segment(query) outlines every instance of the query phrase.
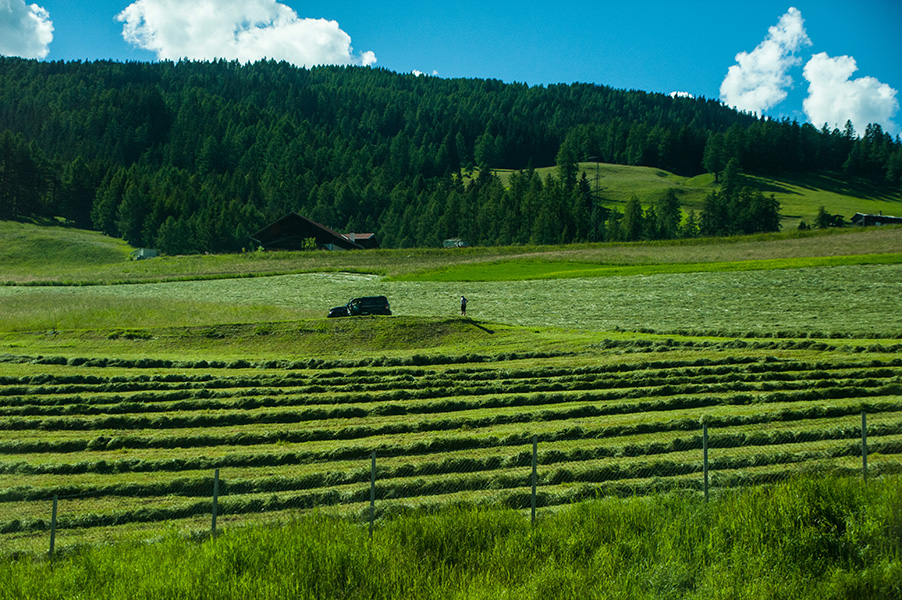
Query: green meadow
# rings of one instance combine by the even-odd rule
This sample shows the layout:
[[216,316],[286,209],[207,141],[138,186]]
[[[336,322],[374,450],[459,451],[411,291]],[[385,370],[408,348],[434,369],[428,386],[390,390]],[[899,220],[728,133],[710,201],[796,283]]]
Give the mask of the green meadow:
[[283,525],[227,530],[215,540],[187,540],[169,533],[152,544],[129,543],[86,548],[57,560],[51,565],[24,560],[5,562],[0,569],[0,598],[38,600],[60,598],[189,598],[265,600],[283,598],[650,598],[888,598],[899,598],[902,572],[899,556],[902,533],[897,479],[869,482],[830,477],[806,479],[726,494],[706,502],[686,496],[603,498],[543,516],[532,528],[528,519],[512,510],[454,507],[439,512],[415,511],[380,526],[371,540],[363,526],[321,514],[292,520]]
[[[867,179],[851,179],[813,173],[779,178],[755,176],[744,176],[745,184],[775,197],[781,204],[782,224],[783,231],[795,230],[802,220],[811,226],[821,205],[831,214],[839,214],[848,222],[855,213],[875,214],[881,210],[886,214],[902,215],[902,196],[897,188],[878,185]],[[597,190],[609,206],[621,208],[633,196],[638,197],[643,206],[651,205],[669,191],[673,191],[686,212],[693,209],[697,213],[701,212],[706,195],[717,189],[713,175],[707,174],[691,177],[685,177],[657,168],[586,162],[579,164],[580,172],[585,174],[593,190]],[[555,172],[555,167],[536,169],[541,177]],[[513,171],[497,171],[505,184]]]
[[[394,250],[353,253],[249,253],[128,261],[129,247],[90,232],[20,223],[0,223],[5,252],[0,266],[0,412],[0,598],[432,597],[815,598],[898,598],[902,543],[898,473],[902,472],[902,228],[791,233],[733,239],[577,246]],[[357,295],[387,295],[394,316],[325,319],[327,310]],[[212,470],[220,469],[219,536],[210,537]],[[537,522],[530,525],[531,439],[537,439]],[[371,453],[378,454],[374,535],[368,536]],[[47,561],[51,499],[59,497],[56,557]],[[867,416],[868,480],[862,480],[862,412]],[[705,500],[702,451],[708,444],[710,495]],[[467,317],[459,316],[459,295],[470,299]]]
[[635,275],[658,275],[682,273],[723,272],[792,269],[849,265],[895,264],[902,263],[902,253],[860,255],[736,261],[728,262],[682,263],[643,265],[594,265],[589,263],[557,261],[552,262],[535,259],[509,260],[492,263],[469,264],[393,278],[398,281],[505,281],[607,277],[625,277]]

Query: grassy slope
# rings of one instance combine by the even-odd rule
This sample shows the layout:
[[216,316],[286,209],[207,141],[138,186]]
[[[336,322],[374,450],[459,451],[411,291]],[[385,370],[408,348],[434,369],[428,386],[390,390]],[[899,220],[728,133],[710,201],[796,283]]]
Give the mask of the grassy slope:
[[[820,205],[832,214],[840,214],[848,221],[857,212],[902,215],[902,190],[879,186],[865,180],[847,180],[829,175],[812,174],[777,178],[767,177],[747,177],[747,183],[768,194],[773,193],[781,204],[784,230],[796,229],[801,219],[812,225]],[[716,188],[712,175],[706,174],[690,178],[681,176],[656,168],[607,164],[581,163],[580,167],[594,188],[597,180],[601,195],[613,206],[625,204],[633,194],[645,205],[649,205],[665,194],[671,188],[687,212],[691,208],[699,212],[707,195]],[[555,167],[536,169],[540,176],[555,172]],[[499,174],[505,182],[512,172],[500,171]]]
[[[593,190],[597,188],[602,196],[612,205],[624,205],[633,195],[637,196],[644,205],[650,204],[665,194],[668,189],[673,189],[681,203],[688,208],[699,209],[708,193],[716,189],[712,175],[703,175],[691,178],[677,175],[660,169],[648,167],[639,167],[602,163],[580,163],[580,170],[585,173]],[[535,170],[543,180],[549,174],[557,174],[557,167],[544,167]],[[498,173],[505,185],[513,171],[500,170]]]
[[108,237],[94,232],[54,225],[38,225],[24,222],[0,221],[0,268],[4,273],[3,280],[24,283],[40,278],[41,274],[51,269],[75,280],[113,264],[120,265],[126,262],[132,249],[124,241]]

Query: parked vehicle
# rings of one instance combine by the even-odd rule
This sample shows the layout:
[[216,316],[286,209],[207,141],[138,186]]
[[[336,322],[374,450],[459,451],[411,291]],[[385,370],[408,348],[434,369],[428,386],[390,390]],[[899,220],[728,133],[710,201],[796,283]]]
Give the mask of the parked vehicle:
[[329,318],[364,315],[391,315],[390,304],[385,296],[372,296],[351,299],[346,305],[332,308],[329,312],[327,316]]
[[345,304],[341,306],[335,307],[330,309],[327,316],[329,318],[344,317],[349,316],[348,308]]

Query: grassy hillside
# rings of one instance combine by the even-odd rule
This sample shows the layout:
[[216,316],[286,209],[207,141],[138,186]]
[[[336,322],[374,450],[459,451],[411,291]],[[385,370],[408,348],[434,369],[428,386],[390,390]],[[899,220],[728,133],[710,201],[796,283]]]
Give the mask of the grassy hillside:
[[[699,209],[706,195],[717,188],[712,175],[703,175],[691,178],[680,176],[658,168],[630,166],[604,163],[579,163],[580,175],[584,172],[593,190],[597,189],[602,197],[612,205],[621,207],[635,194],[644,205],[650,204],[665,194],[668,189],[673,189],[682,205]],[[557,175],[557,167],[544,167],[536,170],[543,179],[549,174]],[[513,171],[501,170],[496,172],[506,185]]]
[[114,264],[121,265],[128,260],[132,248],[124,241],[93,232],[63,226],[54,222],[43,223],[0,221],[0,269],[4,273],[3,280],[24,283],[40,279],[50,269],[75,281]]
[[[773,194],[781,204],[782,224],[784,231],[796,229],[802,220],[812,224],[820,206],[824,206],[829,213],[842,215],[847,222],[857,212],[876,214],[881,211],[885,214],[902,216],[902,190],[895,186],[883,186],[862,178],[844,178],[823,174],[807,174],[777,178],[752,176],[746,177],[746,184],[767,194]],[[612,206],[621,208],[635,194],[644,206],[651,204],[672,189],[687,213],[691,208],[700,213],[705,197],[718,187],[710,174],[687,178],[657,168],[595,163],[580,163],[580,171],[586,174],[593,190],[598,189],[601,196]],[[542,176],[557,172],[555,167],[537,169]],[[499,176],[506,182],[512,171],[499,171]]]

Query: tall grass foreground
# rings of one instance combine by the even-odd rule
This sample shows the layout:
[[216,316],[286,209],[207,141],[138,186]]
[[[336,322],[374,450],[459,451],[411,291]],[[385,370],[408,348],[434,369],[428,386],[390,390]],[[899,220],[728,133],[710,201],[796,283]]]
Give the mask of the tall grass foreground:
[[83,547],[53,561],[6,557],[0,565],[0,598],[33,599],[70,598],[229,598],[754,598],[899,598],[902,593],[902,490],[898,476],[869,481],[831,476],[805,476],[777,484],[723,492],[706,503],[696,495],[676,494],[622,499],[600,498],[547,514],[532,528],[528,517],[514,510],[448,506],[434,512],[411,512],[380,521],[371,540],[361,524],[320,514],[301,517],[286,526],[256,526],[229,530],[214,539],[189,539],[173,535],[152,543]]

